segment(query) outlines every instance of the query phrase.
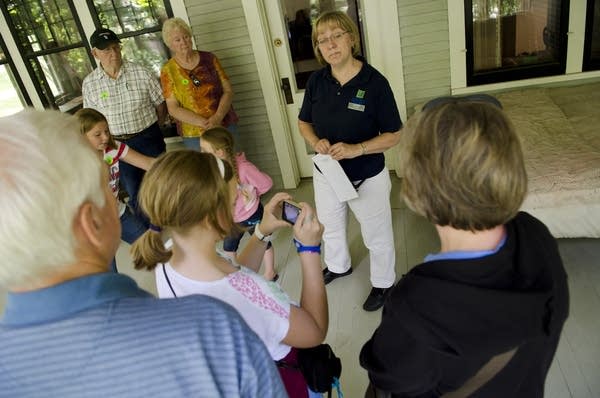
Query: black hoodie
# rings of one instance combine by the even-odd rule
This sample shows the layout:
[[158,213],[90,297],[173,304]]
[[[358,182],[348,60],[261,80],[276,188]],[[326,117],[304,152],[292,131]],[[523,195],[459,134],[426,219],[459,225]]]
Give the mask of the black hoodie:
[[567,317],[569,304],[566,274],[554,239],[542,223],[527,213],[520,213],[506,225],[507,237],[505,244],[498,252],[481,258],[432,261],[418,265],[400,280],[391,293],[383,309],[381,324],[360,352],[360,364],[368,371],[371,382],[381,390],[392,392],[394,397],[436,397],[459,388],[493,356],[517,348],[515,355],[498,374],[471,395],[471,397],[543,397],[545,378],[555,352],[563,325]]

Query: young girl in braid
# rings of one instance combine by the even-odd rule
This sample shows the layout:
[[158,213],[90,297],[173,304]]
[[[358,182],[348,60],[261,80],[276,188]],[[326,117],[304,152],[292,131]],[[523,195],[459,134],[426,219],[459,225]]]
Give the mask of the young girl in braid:
[[[260,201],[260,196],[267,192],[272,186],[272,179],[266,174],[261,172],[255,165],[248,161],[243,153],[235,153],[232,134],[226,129],[222,127],[215,127],[204,132],[200,143],[201,151],[211,154],[229,163],[232,167],[237,184],[237,194],[233,214],[233,220],[242,228],[241,232],[226,237],[223,242],[223,249],[232,259],[236,260],[236,254],[245,230],[252,235],[256,225],[262,218],[264,209]],[[263,275],[265,279],[274,281],[278,279],[274,265],[274,250],[270,242],[269,242],[263,258],[264,271]]]

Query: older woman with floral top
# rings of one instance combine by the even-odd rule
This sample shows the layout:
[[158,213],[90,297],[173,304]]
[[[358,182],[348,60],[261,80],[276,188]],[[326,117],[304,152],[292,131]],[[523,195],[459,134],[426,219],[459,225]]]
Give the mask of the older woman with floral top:
[[163,40],[170,50],[173,56],[161,69],[161,84],[169,113],[178,123],[178,129],[186,147],[199,150],[199,139],[206,129],[217,126],[224,126],[235,135],[238,118],[231,105],[233,96],[232,86],[217,57],[212,53],[193,49],[191,34],[191,30],[188,24],[180,18],[170,18],[164,22],[162,32]]

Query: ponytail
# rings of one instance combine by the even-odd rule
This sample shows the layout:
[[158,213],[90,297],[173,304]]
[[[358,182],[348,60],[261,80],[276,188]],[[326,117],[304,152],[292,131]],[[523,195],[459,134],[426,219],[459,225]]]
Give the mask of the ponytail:
[[169,249],[165,248],[161,234],[149,229],[134,242],[131,248],[131,253],[133,258],[134,268],[140,270],[152,270],[156,267],[158,263],[164,263],[170,260],[173,252]]

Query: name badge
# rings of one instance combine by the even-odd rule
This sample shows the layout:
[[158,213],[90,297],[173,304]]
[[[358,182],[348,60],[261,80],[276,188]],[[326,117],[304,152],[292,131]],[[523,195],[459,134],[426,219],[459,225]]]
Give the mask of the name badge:
[[365,105],[352,102],[349,102],[347,107],[348,109],[357,111],[364,112],[365,108]]

